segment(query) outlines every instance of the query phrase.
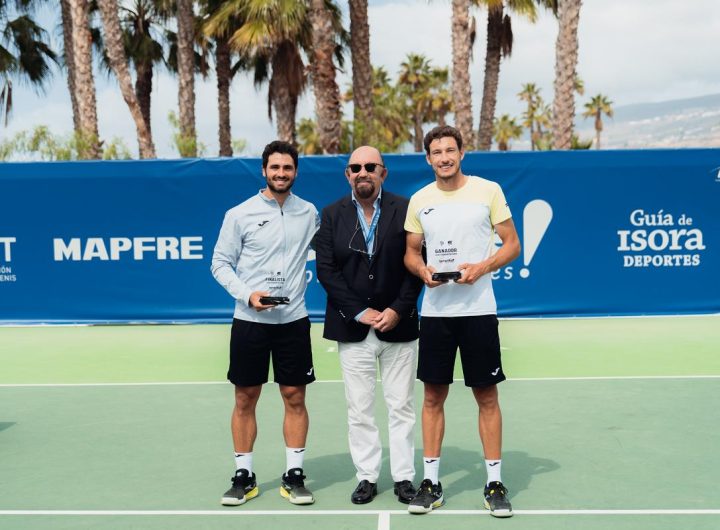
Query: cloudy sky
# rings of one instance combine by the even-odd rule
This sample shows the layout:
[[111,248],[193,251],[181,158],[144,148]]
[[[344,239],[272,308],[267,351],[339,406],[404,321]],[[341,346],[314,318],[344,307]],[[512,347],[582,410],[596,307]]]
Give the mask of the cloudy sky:
[[[580,16],[578,72],[585,83],[586,95],[577,102],[577,108],[591,95],[601,93],[608,96],[617,106],[635,103],[654,102],[720,93],[720,3],[716,0],[584,0]],[[436,67],[451,64],[450,0],[370,0],[371,55],[374,65],[384,65],[393,78],[408,52],[425,54]],[[512,57],[503,61],[496,114],[520,115],[523,108],[516,95],[524,82],[535,82],[548,103],[552,99],[557,23],[550,13],[542,11],[535,25],[513,16],[515,42]],[[59,72],[43,97],[16,82],[14,109],[9,126],[0,130],[0,139],[41,124],[49,126],[54,133],[67,134],[72,130],[72,118],[66,82]],[[267,118],[267,86],[256,90],[250,77],[240,74],[233,82],[231,95],[232,135],[247,141],[246,155],[257,155],[265,144],[275,138],[274,128]],[[133,153],[137,152],[134,126],[114,80],[96,72],[99,125],[102,138],[120,137]],[[156,77],[152,113],[154,138],[159,158],[173,158],[178,156],[171,144],[171,132],[166,115],[177,108],[176,81],[164,72]],[[215,79],[196,82],[198,139],[207,146],[205,156],[217,156],[217,113]],[[474,10],[478,33],[471,65],[474,115],[474,127],[478,125],[484,55],[486,10]],[[52,37],[57,50],[60,37],[55,29],[60,15],[45,11],[40,17],[45,26],[52,29]],[[313,117],[313,98],[309,93],[300,102],[298,117]],[[348,71],[338,77],[342,90],[350,84],[348,51]],[[346,2],[339,1],[346,11]]]

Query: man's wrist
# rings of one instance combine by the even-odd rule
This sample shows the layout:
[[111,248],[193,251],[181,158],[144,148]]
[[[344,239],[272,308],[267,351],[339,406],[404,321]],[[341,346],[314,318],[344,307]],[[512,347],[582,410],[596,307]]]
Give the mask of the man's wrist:
[[355,316],[354,319],[355,321],[360,322],[360,321],[363,316],[369,309],[370,308],[366,308]]

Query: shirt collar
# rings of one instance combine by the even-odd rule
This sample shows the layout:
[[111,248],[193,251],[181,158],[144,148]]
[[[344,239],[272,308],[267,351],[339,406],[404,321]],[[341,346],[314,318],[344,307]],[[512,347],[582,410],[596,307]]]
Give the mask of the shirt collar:
[[[263,191],[267,188],[263,188],[258,191],[258,195],[262,198],[261,199],[268,203],[273,203],[278,204],[276,199],[273,197],[268,197],[263,194]],[[288,204],[288,200],[289,201],[293,200],[294,195],[291,191],[285,200],[284,204]]]
[[[382,187],[381,187],[377,197],[374,202],[373,205],[374,209],[377,209],[380,205],[382,194]],[[359,206],[359,203],[354,193],[354,189],[351,192],[351,199],[355,206]]]

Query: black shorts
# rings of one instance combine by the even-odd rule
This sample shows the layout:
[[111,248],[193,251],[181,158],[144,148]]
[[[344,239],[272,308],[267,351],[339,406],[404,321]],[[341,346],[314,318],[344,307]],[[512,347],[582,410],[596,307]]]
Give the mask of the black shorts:
[[460,317],[422,317],[420,321],[420,330],[417,378],[426,383],[435,384],[452,384],[457,349],[459,348],[466,387],[484,387],[496,384],[506,379],[502,369],[497,317],[493,315]]
[[310,336],[310,319],[306,317],[286,324],[265,324],[233,319],[230,344],[230,361],[227,379],[235,385],[243,387],[261,385],[267,382],[271,355],[275,382],[281,385],[292,386],[302,386],[315,381]]

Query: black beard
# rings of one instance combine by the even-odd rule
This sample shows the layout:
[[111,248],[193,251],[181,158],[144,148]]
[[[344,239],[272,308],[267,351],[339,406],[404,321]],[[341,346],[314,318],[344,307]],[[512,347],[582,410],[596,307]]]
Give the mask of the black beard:
[[294,180],[288,180],[289,183],[286,189],[283,190],[276,187],[273,183],[270,178],[266,178],[266,183],[268,188],[272,191],[276,193],[288,193],[294,184]]
[[355,188],[355,194],[358,198],[365,199],[372,197],[375,191],[375,185],[370,181],[362,181],[359,183],[366,183],[370,185],[368,187],[364,187],[360,189],[356,181]]

